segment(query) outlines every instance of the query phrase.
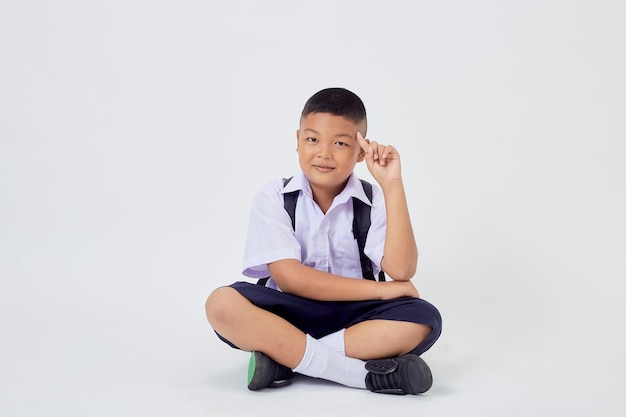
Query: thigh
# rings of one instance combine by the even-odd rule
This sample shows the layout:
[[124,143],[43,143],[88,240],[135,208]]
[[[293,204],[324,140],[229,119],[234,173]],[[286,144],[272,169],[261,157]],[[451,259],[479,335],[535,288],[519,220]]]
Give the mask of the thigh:
[[317,301],[293,295],[252,283],[240,281],[230,285],[256,306],[279,316],[283,318],[302,331],[316,338],[329,334],[343,327],[339,327],[340,314],[341,310],[339,303]]

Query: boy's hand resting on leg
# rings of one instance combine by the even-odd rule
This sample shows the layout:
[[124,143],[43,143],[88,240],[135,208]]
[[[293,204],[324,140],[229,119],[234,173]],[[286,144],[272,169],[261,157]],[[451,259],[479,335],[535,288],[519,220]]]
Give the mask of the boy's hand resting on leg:
[[419,294],[417,290],[411,281],[387,281],[378,283],[381,289],[382,294],[381,297],[382,300],[388,300],[397,298],[402,297],[408,297],[419,298]]

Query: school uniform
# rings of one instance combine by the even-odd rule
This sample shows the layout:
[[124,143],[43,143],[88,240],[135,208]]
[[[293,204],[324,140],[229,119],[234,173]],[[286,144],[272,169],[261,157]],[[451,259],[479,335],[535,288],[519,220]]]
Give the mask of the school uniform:
[[[314,200],[309,182],[303,174],[299,172],[284,187],[282,179],[275,180],[262,187],[253,199],[244,253],[243,266],[243,275],[255,279],[270,277],[265,286],[249,282],[240,281],[230,285],[254,304],[284,318],[304,332],[316,339],[364,321],[377,319],[415,322],[431,326],[433,330],[427,338],[411,352],[419,355],[431,347],[441,333],[441,316],[435,307],[423,299],[407,297],[391,300],[345,301],[317,301],[282,292],[270,275],[267,264],[284,259],[295,259],[307,266],[326,272],[356,279],[363,279],[358,246],[352,231],[353,213],[353,197],[371,206],[371,223],[366,242],[364,252],[372,262],[375,276],[379,272],[384,250],[386,223],[385,203],[382,191],[377,185],[373,187],[372,202],[368,198],[359,179],[353,172],[341,193],[335,197],[325,215]],[[295,231],[290,217],[284,207],[284,194],[299,190],[295,213]],[[221,339],[235,347],[231,342]]]

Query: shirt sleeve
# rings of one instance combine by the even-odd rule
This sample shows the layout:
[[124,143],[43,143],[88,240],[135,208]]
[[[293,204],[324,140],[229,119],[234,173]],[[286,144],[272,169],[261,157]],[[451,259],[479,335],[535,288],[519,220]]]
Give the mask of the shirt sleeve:
[[270,276],[267,264],[284,259],[295,259],[301,262],[301,248],[293,230],[290,217],[284,208],[283,194],[279,191],[283,188],[281,183],[271,183],[254,196],[251,208],[244,252],[243,269],[243,275],[252,278],[262,278]]

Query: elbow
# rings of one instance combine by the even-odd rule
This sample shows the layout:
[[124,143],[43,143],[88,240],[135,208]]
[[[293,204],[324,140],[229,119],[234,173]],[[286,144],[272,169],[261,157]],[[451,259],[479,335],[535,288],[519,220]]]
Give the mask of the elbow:
[[414,277],[416,273],[417,267],[417,256],[414,261],[410,261],[396,262],[391,265],[386,265],[383,261],[383,269],[387,275],[397,281],[407,281]]
[[399,268],[395,270],[388,272],[386,271],[390,277],[397,281],[406,281],[410,280],[414,276],[416,272],[416,268],[412,268],[408,267],[409,268]]
[[282,292],[295,295],[299,295],[298,294],[297,292],[299,288],[298,286],[294,284],[293,280],[290,278],[284,278],[272,276],[278,286]]
[[285,260],[277,261],[270,264],[268,266],[271,276],[283,292],[294,294],[294,291],[298,290],[297,280],[294,278],[299,276],[299,267],[301,266],[300,262],[294,259],[287,259]]

